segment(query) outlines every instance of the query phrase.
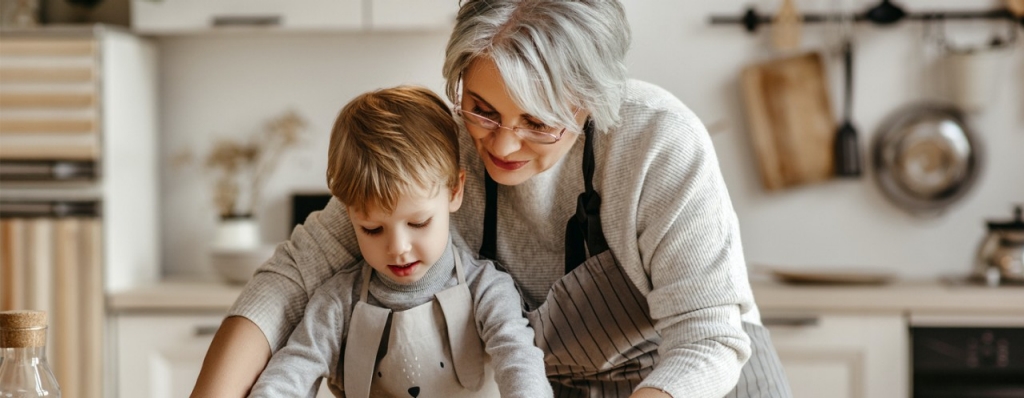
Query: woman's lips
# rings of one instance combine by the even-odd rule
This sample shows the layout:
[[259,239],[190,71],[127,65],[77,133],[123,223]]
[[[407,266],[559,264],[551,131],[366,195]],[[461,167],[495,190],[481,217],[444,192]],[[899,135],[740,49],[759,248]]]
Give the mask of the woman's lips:
[[411,263],[400,265],[388,265],[389,270],[395,275],[401,277],[408,276],[412,274],[416,266],[420,264],[420,261],[416,261]]
[[514,171],[520,169],[530,161],[525,161],[507,162],[500,159],[491,154],[488,154],[493,164],[499,168],[510,171]]

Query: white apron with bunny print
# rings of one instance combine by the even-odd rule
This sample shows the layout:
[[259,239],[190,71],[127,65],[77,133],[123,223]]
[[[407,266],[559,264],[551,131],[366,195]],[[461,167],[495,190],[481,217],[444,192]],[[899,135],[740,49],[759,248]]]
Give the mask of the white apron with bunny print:
[[458,284],[435,294],[435,300],[404,311],[396,311],[372,305],[366,302],[372,268],[366,264],[362,271],[362,287],[360,297],[353,311],[344,354],[343,369],[344,390],[346,398],[388,397],[397,398],[414,397],[435,398],[498,398],[500,393],[477,330],[472,299],[459,257],[455,255],[455,266]]

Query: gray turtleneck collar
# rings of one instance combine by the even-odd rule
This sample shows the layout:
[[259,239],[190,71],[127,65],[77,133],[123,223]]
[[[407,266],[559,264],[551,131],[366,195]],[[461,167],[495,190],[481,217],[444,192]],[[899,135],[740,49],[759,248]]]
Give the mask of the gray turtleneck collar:
[[449,235],[448,242],[441,257],[432,265],[421,279],[411,284],[399,284],[381,275],[375,270],[369,286],[369,293],[377,302],[376,304],[399,311],[414,307],[430,301],[436,293],[444,289],[449,281],[455,281],[455,268],[453,244]]

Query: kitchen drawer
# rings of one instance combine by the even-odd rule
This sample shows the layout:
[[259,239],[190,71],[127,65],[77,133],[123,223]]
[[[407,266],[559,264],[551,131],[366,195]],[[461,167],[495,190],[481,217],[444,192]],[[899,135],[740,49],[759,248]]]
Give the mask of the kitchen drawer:
[[[154,315],[129,313],[116,316],[115,320],[117,372],[116,389],[120,398],[138,397],[159,398],[170,398],[189,397],[194,386],[210,343],[223,318],[222,314],[210,313],[159,314]],[[324,383],[319,390],[318,398],[333,397]]]
[[906,398],[909,392],[909,344],[907,322],[901,314],[793,313],[765,313],[761,319],[771,332],[772,338],[791,384],[795,398],[829,397],[834,398]]

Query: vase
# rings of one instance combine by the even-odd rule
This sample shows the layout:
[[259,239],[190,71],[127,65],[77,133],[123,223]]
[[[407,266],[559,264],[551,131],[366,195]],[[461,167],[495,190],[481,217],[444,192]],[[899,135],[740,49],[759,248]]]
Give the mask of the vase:
[[212,247],[220,249],[253,249],[261,246],[260,229],[258,221],[252,217],[231,217],[221,219],[217,225]]

